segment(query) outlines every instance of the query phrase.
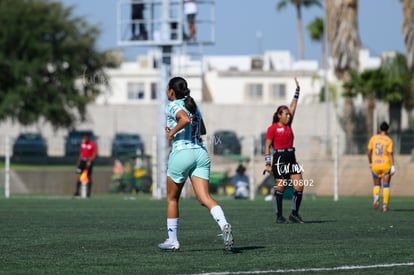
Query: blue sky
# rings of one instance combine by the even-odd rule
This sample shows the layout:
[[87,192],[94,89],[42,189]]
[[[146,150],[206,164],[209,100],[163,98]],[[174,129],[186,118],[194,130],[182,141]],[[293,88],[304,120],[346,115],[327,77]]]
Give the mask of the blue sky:
[[[216,45],[203,46],[203,53],[211,55],[247,55],[258,54],[267,50],[289,50],[297,59],[297,35],[296,16],[294,8],[290,6],[282,11],[276,11],[277,0],[216,0]],[[373,56],[380,56],[383,51],[397,51],[405,53],[402,31],[402,6],[400,0],[359,0],[359,12],[358,19],[360,39],[364,48],[368,48]],[[117,45],[116,22],[116,14],[117,0],[59,0],[66,6],[74,6],[74,15],[79,16],[84,16],[89,23],[101,26],[102,33],[97,45],[99,49],[104,50],[117,48],[123,50],[125,59],[134,60],[137,55],[145,53],[150,47],[121,47]],[[312,42],[306,29],[307,24],[317,16],[323,17],[323,10],[319,8],[303,9],[305,53],[305,59],[313,59],[320,60],[321,48],[320,43]],[[257,32],[262,33],[262,39],[257,39]]]

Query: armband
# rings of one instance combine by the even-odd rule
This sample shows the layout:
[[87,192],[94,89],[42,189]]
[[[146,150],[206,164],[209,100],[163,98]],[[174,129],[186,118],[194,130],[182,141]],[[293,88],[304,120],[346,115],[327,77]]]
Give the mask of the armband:
[[271,166],[271,158],[270,154],[266,154],[265,156],[265,160],[266,166]]
[[294,95],[293,100],[298,100],[299,96],[299,92],[296,92]]

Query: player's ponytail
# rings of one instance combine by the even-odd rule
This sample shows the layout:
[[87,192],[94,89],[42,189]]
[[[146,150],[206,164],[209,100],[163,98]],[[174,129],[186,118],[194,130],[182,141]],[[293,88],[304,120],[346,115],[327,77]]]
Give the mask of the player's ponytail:
[[[180,77],[175,77],[170,80],[168,85],[170,89],[173,89],[175,93],[176,98],[179,99],[183,99],[184,97],[184,104],[185,108],[189,111],[191,115],[190,117],[192,120],[193,131],[195,131],[198,127],[198,119],[196,114],[197,110],[197,105],[195,101],[191,96],[190,94],[190,90],[187,85],[187,81],[184,78]],[[206,132],[205,126],[203,120],[201,120],[200,131],[201,129],[201,133],[203,136]]]
[[170,89],[174,90],[176,98],[179,99],[184,99],[185,106],[188,111],[192,114],[195,114],[197,109],[197,105],[194,100],[190,95],[190,90],[187,85],[187,81],[184,78],[180,77],[175,77],[170,80],[168,85]]

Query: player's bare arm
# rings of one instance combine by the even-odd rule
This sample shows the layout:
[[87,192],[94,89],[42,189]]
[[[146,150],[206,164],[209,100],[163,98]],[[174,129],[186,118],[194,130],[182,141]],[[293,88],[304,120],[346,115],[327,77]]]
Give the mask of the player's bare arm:
[[291,123],[292,123],[296,109],[297,103],[298,97],[299,99],[300,90],[300,86],[298,81],[296,77],[294,78],[296,87],[294,96],[291,102],[289,110],[290,110],[291,118]]

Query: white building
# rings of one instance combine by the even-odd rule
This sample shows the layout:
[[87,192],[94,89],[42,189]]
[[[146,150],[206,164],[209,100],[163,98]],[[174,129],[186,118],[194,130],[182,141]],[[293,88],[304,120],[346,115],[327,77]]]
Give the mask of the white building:
[[[189,83],[192,95],[204,111],[210,134],[218,129],[234,129],[240,136],[259,135],[266,127],[276,105],[289,104],[295,89],[294,77],[298,78],[301,86],[300,109],[297,114],[295,132],[299,136],[312,132],[316,137],[325,135],[324,124],[330,124],[331,134],[339,133],[341,127],[334,113],[342,109],[333,104],[329,107],[332,118],[329,122],[326,118],[328,112],[325,104],[319,102],[319,94],[324,83],[323,71],[319,69],[317,61],[309,60],[297,62],[288,51],[266,51],[263,56],[250,55],[242,56],[204,56],[196,60],[185,54],[177,54],[172,57],[171,71],[173,76],[178,75],[185,77]],[[80,129],[93,129],[100,138],[100,152],[105,155],[109,150],[110,140],[117,131],[127,131],[142,134],[146,144],[151,145],[153,134],[158,133],[159,117],[163,115],[159,110],[160,93],[166,92],[164,86],[159,89],[160,77],[160,51],[150,51],[145,55],[139,56],[135,62],[123,62],[119,68],[105,70],[106,80],[99,76],[87,76],[82,80],[108,82],[109,86],[104,88],[95,103],[88,106],[88,121],[76,125]],[[62,151],[62,136],[67,135],[66,130],[55,131],[49,124],[40,122],[36,125],[24,127],[9,120],[0,124],[0,131],[16,137],[19,132],[38,130],[48,139],[51,148],[59,148],[48,153],[59,155]],[[380,58],[372,58],[367,51],[361,51],[360,62],[362,68],[371,68],[380,65]],[[327,75],[328,83],[341,87],[330,69]],[[339,89],[337,98],[341,99]]]
[[[301,98],[304,103],[314,103],[319,101],[319,94],[324,84],[323,72],[319,67],[318,62],[314,60],[306,60],[296,61],[289,51],[266,51],[263,56],[251,55],[219,56],[204,56],[198,60],[191,59],[190,55],[182,54],[176,54],[172,57],[171,72],[173,76],[179,75],[185,77],[189,83],[192,95],[198,102],[207,102],[215,104],[243,104],[247,103],[272,104],[286,101],[288,96],[295,88],[294,76],[298,78],[301,86]],[[139,56],[135,62],[123,62],[119,68],[106,70],[109,80],[109,87],[104,89],[103,93],[96,99],[96,104],[148,104],[155,103],[159,97],[158,92],[164,92],[164,88],[158,89],[160,74],[159,60],[161,53],[157,51],[150,51],[147,55]],[[378,67],[381,61],[380,57],[371,57],[368,50],[361,50],[360,57],[360,64],[361,70]],[[332,67],[328,70],[327,79],[329,83],[337,83]]]

